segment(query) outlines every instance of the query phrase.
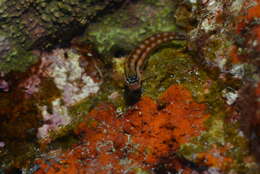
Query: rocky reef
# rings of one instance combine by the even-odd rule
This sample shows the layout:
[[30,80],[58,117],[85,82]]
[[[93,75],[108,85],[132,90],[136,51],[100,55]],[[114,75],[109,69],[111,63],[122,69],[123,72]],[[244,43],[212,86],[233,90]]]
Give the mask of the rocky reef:
[[[215,0],[201,1],[191,0],[187,1],[156,0],[122,1],[118,0],[102,1],[68,1],[27,1],[12,5],[12,1],[2,1],[3,7],[0,23],[5,24],[0,29],[0,56],[0,159],[0,173],[33,173],[38,174],[71,173],[106,174],[110,173],[145,174],[177,173],[190,174],[237,174],[241,173],[256,174],[260,172],[260,137],[259,128],[260,124],[259,107],[260,87],[259,83],[260,27],[260,0]],[[142,40],[156,33],[172,31],[186,33],[188,39],[183,41],[172,41],[161,45],[148,56],[142,72],[142,89],[136,93],[129,94],[125,86],[124,65],[129,55]],[[128,95],[134,95],[135,101],[129,103]]]
[[18,70],[22,71],[30,65],[37,61],[37,57],[30,52],[34,49],[50,49],[56,47],[59,45],[64,46],[69,40],[83,32],[84,27],[90,23],[93,19],[105,11],[111,8],[115,8],[119,4],[121,4],[122,0],[90,0],[82,2],[78,0],[56,1],[50,1],[40,0],[34,1],[22,0],[18,2],[14,0],[1,0],[0,5],[0,47],[0,71],[8,72],[12,70]]

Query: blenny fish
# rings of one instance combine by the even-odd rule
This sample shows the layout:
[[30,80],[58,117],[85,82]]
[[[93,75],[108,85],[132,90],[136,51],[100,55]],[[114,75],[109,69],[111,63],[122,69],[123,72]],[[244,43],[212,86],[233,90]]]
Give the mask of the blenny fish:
[[174,40],[187,40],[188,37],[185,34],[176,32],[163,32],[151,36],[144,40],[134,51],[130,53],[125,64],[125,83],[128,90],[133,91],[137,91],[141,89],[142,79],[142,73],[144,69],[144,65],[150,54],[153,51],[160,45],[167,42]]

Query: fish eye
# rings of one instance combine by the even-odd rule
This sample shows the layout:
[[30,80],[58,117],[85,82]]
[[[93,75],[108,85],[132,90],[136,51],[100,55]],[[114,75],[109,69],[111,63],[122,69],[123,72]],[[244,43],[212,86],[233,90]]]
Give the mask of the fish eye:
[[130,83],[135,83],[139,81],[138,77],[135,75],[127,77],[126,81],[128,82],[126,83],[132,84]]

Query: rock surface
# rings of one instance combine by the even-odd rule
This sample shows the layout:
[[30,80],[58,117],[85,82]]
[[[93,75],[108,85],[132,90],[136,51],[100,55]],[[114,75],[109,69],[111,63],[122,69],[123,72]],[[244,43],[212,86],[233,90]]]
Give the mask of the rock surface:
[[8,72],[12,70],[24,71],[30,64],[34,63],[37,59],[30,51],[32,48],[37,49],[49,49],[57,46],[57,44],[64,45],[68,44],[70,39],[74,36],[78,35],[83,31],[84,27],[98,15],[115,6],[121,4],[122,0],[89,0],[82,2],[78,0],[67,0],[63,1],[55,0],[48,1],[42,0],[23,0],[19,1],[13,0],[1,0],[0,3],[0,71]]

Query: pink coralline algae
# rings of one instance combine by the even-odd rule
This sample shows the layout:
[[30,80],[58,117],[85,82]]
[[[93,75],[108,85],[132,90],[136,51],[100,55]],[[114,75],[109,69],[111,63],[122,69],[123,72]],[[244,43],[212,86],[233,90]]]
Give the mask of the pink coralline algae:
[[[61,96],[52,100],[51,103],[51,108],[50,108],[45,105],[39,107],[43,117],[44,123],[39,129],[38,127],[37,137],[40,139],[48,139],[49,132],[57,131],[61,128],[66,126],[71,122],[71,118],[68,112],[68,106],[71,106],[77,103],[86,98],[90,95],[95,93],[99,90],[99,86],[101,82],[95,82],[92,77],[88,76],[85,69],[80,66],[83,60],[79,58],[82,57],[71,49],[56,49],[50,53],[46,53],[42,54],[39,74],[43,77],[52,79],[57,88],[61,92]],[[28,80],[28,82],[32,81],[34,83],[27,83],[30,87],[25,91],[28,93],[32,93],[36,91],[38,85],[39,87],[40,79],[36,76],[31,76]],[[52,109],[51,113],[48,112],[49,109]]]
[[62,99],[66,105],[72,105],[87,97],[91,94],[96,93],[99,89],[100,83],[95,81],[94,79],[87,74],[87,70],[82,67],[81,68],[81,64],[85,64],[86,60],[79,59],[82,57],[71,49],[56,49],[49,53],[42,53],[39,65],[31,69],[31,73],[33,75],[24,80],[19,86],[23,89],[26,94],[32,95],[37,92],[39,92],[39,88],[41,84],[41,80],[44,78],[52,78],[56,86],[62,93]]
[[48,135],[50,131],[56,131],[58,128],[69,124],[71,120],[68,114],[67,109],[66,107],[62,106],[61,107],[60,100],[58,99],[52,102],[53,107],[52,110],[53,113],[52,114],[48,113],[47,108],[47,106],[44,106],[39,109],[43,112],[42,113],[43,119],[45,123],[42,127],[38,128],[37,137],[40,139],[46,138]]
[[83,60],[80,59],[80,55],[75,53],[70,49],[56,49],[50,54],[43,55],[42,59],[46,61],[52,61],[52,62],[47,69],[47,76],[53,78],[54,82],[59,90],[62,92],[62,98],[65,104],[65,105],[69,106],[73,105],[92,94],[98,92],[100,84],[99,82],[95,82],[93,78],[89,76],[84,68],[80,66]]
[[2,72],[0,72],[0,91],[7,92],[11,89],[9,89],[9,84],[8,83],[4,78],[4,73]]
[[9,84],[7,83],[8,82],[2,79],[0,79],[0,90],[2,90],[4,92],[8,92],[9,90]]
[[0,148],[3,148],[5,145],[5,143],[1,141],[0,142]]
[[41,58],[39,64],[36,65],[32,67],[29,71],[30,74],[34,74],[25,79],[19,84],[19,88],[21,88],[25,93],[26,94],[30,96],[34,94],[35,93],[39,92],[39,87],[40,89],[41,82],[43,78],[48,78],[48,72],[47,74],[48,68],[52,62],[49,60],[48,60]]

